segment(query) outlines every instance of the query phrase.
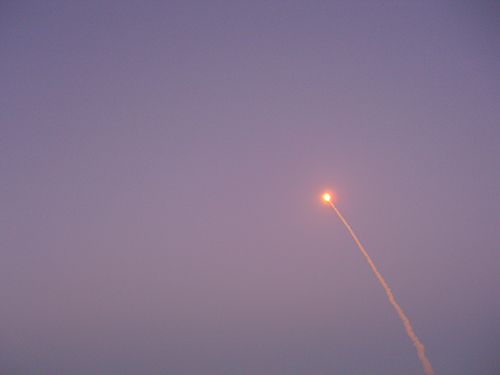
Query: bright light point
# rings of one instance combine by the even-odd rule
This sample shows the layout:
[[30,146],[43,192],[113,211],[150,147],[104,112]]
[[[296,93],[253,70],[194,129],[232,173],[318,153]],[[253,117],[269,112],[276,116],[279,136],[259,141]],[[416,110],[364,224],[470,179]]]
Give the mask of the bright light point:
[[332,190],[326,190],[325,188],[319,197],[324,204],[335,204],[337,201],[337,194]]

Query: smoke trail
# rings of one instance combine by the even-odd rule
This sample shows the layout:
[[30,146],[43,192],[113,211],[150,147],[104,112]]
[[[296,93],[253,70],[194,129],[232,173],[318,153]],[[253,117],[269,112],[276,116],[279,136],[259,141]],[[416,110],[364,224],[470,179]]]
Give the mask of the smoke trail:
[[405,327],[408,335],[417,349],[419,357],[423,365],[425,373],[428,375],[434,375],[434,373],[430,363],[427,359],[424,353],[424,347],[415,334],[408,319],[400,307],[396,302],[390,289],[381,275],[377,270],[373,262],[348,224],[334,205],[328,198],[327,200],[336,212],[349,231],[367,260],[375,274],[386,292],[391,303],[395,308]]

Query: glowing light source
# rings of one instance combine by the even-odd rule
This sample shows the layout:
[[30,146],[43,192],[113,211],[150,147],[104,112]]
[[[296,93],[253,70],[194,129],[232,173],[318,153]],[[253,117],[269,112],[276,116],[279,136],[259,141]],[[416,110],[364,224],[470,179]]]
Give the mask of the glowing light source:
[[331,198],[329,194],[327,193],[326,193],[323,195],[323,199],[326,201],[330,201]]

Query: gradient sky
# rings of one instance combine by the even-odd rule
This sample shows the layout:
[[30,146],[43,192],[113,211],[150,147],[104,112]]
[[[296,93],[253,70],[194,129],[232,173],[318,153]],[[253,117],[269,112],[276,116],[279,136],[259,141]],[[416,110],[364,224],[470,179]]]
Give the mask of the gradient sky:
[[403,325],[361,252],[331,207],[320,202],[324,189],[337,191],[337,205],[385,279],[425,348],[436,375],[495,375],[500,373],[500,198],[499,75],[500,6],[495,1],[44,1],[2,1],[0,8],[0,374],[47,375],[72,374],[274,375],[325,374],[416,375],[425,373]]

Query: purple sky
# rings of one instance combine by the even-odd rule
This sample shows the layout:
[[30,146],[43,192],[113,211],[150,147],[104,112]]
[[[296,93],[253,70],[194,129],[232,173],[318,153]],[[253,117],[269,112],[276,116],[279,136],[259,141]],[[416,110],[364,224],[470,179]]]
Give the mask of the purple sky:
[[367,262],[335,212],[319,200],[325,188],[337,191],[337,205],[390,287],[423,345],[436,375],[495,375],[500,373],[500,220],[499,74],[500,6],[495,1],[365,1],[3,1],[0,7],[0,374],[83,374],[281,375],[324,374],[416,375],[425,373],[402,323]]

